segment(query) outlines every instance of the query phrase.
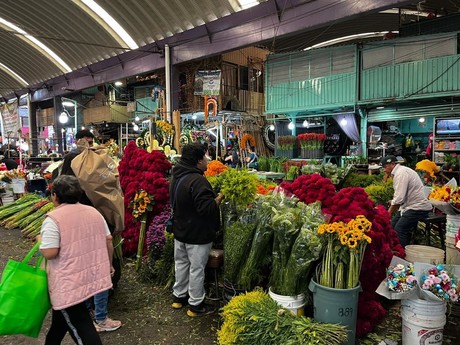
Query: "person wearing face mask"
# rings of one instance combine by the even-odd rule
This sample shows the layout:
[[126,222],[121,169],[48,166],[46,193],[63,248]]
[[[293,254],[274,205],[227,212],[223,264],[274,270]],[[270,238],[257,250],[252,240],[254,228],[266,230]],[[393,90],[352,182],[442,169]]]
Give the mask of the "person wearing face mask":
[[223,198],[221,193],[216,195],[204,174],[208,164],[208,159],[205,146],[196,142],[183,146],[180,162],[173,168],[170,189],[171,202],[173,215],[172,219],[174,240],[175,282],[173,288],[173,301],[172,306],[175,310],[189,304],[187,315],[191,317],[206,315],[216,311],[211,306],[205,303],[205,290],[204,285],[206,264],[215,236],[220,224],[219,215],[219,206]]

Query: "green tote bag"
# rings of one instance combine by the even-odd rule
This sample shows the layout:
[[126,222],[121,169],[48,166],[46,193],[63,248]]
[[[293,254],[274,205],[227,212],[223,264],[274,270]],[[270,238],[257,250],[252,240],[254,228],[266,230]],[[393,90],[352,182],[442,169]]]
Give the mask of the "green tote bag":
[[9,260],[2,274],[0,284],[0,335],[6,335],[21,334],[37,338],[41,329],[43,321],[47,313],[51,306],[49,297],[46,271],[39,267],[43,258],[41,255],[34,267],[28,264],[32,257],[38,250],[40,243],[37,243],[21,262]]

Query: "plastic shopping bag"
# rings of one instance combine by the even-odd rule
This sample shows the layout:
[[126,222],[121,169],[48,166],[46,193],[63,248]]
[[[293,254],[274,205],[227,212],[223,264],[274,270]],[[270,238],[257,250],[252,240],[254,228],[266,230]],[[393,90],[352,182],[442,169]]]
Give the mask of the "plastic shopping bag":
[[43,257],[38,258],[35,267],[28,264],[34,253],[38,251],[39,243],[37,243],[21,262],[9,260],[2,274],[0,284],[0,335],[6,335],[21,334],[37,338],[41,329],[44,319],[51,306],[49,296],[46,270],[39,268]]

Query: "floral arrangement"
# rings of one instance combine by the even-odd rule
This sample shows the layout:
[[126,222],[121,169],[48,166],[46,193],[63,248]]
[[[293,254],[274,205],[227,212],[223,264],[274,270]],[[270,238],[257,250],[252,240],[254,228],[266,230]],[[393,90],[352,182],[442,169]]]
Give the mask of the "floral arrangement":
[[146,238],[147,249],[153,253],[153,258],[159,258],[164,246],[166,241],[165,235],[166,223],[170,218],[171,212],[169,204],[161,213],[155,216],[147,229]]
[[365,217],[360,215],[346,223],[342,222],[336,222],[327,224],[323,224],[318,227],[318,233],[323,239],[325,246],[325,250],[320,268],[317,274],[317,282],[321,285],[332,288],[343,289],[348,289],[353,288],[359,285],[359,277],[363,258],[366,245],[372,241],[367,234],[370,230],[373,224]]
[[255,139],[251,134],[247,133],[245,133],[242,138],[241,141],[241,149],[243,150],[247,149],[247,144],[249,141],[249,145],[253,147],[257,144],[256,143]]
[[171,169],[171,165],[166,158],[163,152],[154,150],[150,153],[143,149],[137,147],[134,141],[130,141],[126,147],[123,157],[118,167],[120,178],[120,184],[124,194],[125,214],[125,229],[122,234],[124,239],[123,246],[124,255],[128,256],[134,254],[138,245],[140,229],[140,223],[135,221],[132,213],[130,212],[129,205],[134,198],[137,192],[142,189],[154,198],[155,202],[152,209],[147,218],[147,224],[149,224],[152,217],[162,212],[169,203],[169,183],[165,176],[166,172]]
[[326,140],[326,134],[312,133],[303,133],[305,134],[301,134],[297,135],[300,145],[302,149],[322,149],[324,145],[324,141]]
[[258,179],[256,175],[249,173],[247,170],[229,169],[215,177],[211,184],[215,190],[219,190],[225,196],[225,200],[236,206],[238,208],[245,208],[254,201],[256,194]]
[[162,131],[160,132],[164,135],[162,136],[170,136],[174,135],[175,131],[174,130],[174,126],[168,122],[163,120],[156,120],[156,125],[157,131]]
[[416,163],[415,171],[422,171],[429,175],[424,177],[431,180],[435,180],[436,178],[435,174],[439,172],[440,170],[439,166],[435,163],[434,162],[427,159],[426,159]]
[[119,152],[119,147],[117,143],[116,143],[114,139],[110,139],[110,140],[106,145],[106,147],[108,150],[109,155],[113,157],[112,158],[117,156]]
[[445,186],[440,186],[433,189],[429,195],[428,199],[433,200],[441,201],[445,202],[449,202],[451,197],[451,193],[453,188],[449,185],[443,185]]
[[259,195],[266,195],[274,191],[277,186],[277,184],[268,180],[260,180],[258,184],[257,185],[257,189],[256,193]]
[[154,201],[154,197],[141,189],[140,191],[136,193],[133,199],[129,204],[129,208],[131,208],[134,221],[140,221],[141,225],[138,244],[136,265],[136,269],[139,269],[141,265],[145,239],[147,214],[153,210]]
[[347,331],[345,326],[317,322],[307,317],[294,315],[286,309],[280,307],[270,296],[259,289],[235,297],[222,308],[223,323],[217,334],[218,345],[254,345],[277,344],[303,344],[336,345],[343,344],[347,338]]
[[443,264],[439,264],[432,268],[428,269],[426,273],[421,278],[421,284],[422,290],[430,291],[431,292],[442,301],[451,302],[456,302],[460,299],[457,290],[457,279],[446,270]]
[[417,281],[414,273],[414,269],[413,264],[409,263],[407,266],[403,264],[398,264],[394,266],[390,266],[387,270],[387,277],[386,282],[389,290],[395,292],[401,293],[409,291],[417,285]]
[[335,188],[330,179],[321,177],[319,174],[313,174],[309,175],[302,175],[300,176],[292,182],[281,182],[280,187],[293,194],[301,201],[308,204],[318,201],[321,202],[322,207],[327,207],[331,205],[332,198],[335,193]]
[[296,136],[288,135],[286,136],[279,136],[278,139],[278,147],[282,150],[293,150],[297,142],[297,138]]
[[213,160],[208,164],[207,169],[204,173],[205,176],[207,177],[211,177],[219,175],[229,169],[228,166],[224,165],[224,164],[217,160]]
[[153,211],[154,200],[154,196],[150,195],[145,191],[141,189],[140,191],[136,193],[133,199],[129,204],[129,208],[131,208],[134,221],[138,221],[147,215],[147,212]]

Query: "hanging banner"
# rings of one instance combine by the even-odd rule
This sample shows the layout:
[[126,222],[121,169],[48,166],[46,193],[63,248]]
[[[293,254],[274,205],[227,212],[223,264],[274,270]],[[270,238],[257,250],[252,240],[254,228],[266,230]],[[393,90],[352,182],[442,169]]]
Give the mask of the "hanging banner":
[[195,75],[195,80],[194,95],[212,96],[220,94],[221,76],[221,70],[203,70],[201,71],[197,71]]
[[6,103],[2,106],[1,111],[1,118],[3,126],[3,133],[6,137],[9,132],[11,137],[17,137],[20,126],[19,122],[18,103],[19,102],[15,101],[11,103]]

